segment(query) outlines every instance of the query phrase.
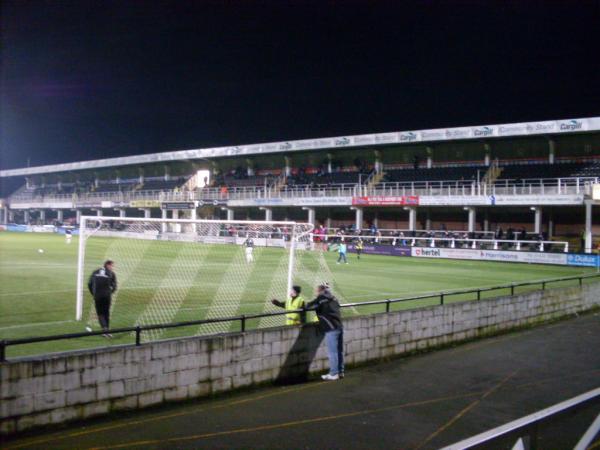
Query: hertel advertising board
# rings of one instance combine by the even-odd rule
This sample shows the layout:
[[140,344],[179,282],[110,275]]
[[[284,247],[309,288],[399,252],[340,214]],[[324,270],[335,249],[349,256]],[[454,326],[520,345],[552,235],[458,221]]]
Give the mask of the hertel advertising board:
[[550,264],[564,265],[567,264],[567,255],[562,253],[525,252],[517,251],[484,250],[470,249],[432,248],[412,247],[412,256],[416,257],[435,258],[496,261],[529,263]]

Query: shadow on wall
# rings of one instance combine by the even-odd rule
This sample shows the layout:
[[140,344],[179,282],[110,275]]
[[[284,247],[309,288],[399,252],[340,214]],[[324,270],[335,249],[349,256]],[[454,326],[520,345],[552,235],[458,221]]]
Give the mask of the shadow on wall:
[[274,383],[284,385],[302,383],[307,381],[309,373],[309,368],[315,357],[318,349],[324,338],[324,334],[320,332],[316,325],[304,325],[301,329],[296,340],[290,349],[277,377]]

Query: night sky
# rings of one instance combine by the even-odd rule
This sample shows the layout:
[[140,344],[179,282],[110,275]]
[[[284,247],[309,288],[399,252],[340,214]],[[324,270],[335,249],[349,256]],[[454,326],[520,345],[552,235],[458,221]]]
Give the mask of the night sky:
[[227,1],[60,1],[2,0],[1,167],[11,168],[44,164],[190,148],[385,131],[600,115],[600,1],[561,1],[377,2]]

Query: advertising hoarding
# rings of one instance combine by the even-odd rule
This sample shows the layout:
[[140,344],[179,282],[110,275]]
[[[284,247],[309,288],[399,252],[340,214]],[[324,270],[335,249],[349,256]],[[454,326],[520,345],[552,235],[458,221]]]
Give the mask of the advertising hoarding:
[[567,265],[567,254],[561,253],[528,252],[522,251],[482,250],[476,249],[430,248],[413,247],[411,254],[415,257],[450,259],[478,260],[512,262]]
[[[398,247],[390,245],[380,245],[374,244],[372,245],[364,244],[362,253],[367,254],[371,254],[393,256],[411,256],[411,251],[410,247]],[[356,253],[356,247],[353,243],[348,246],[348,251],[351,253]]]
[[419,196],[362,196],[358,197],[352,197],[352,205],[359,206],[398,206],[415,205],[419,205]]

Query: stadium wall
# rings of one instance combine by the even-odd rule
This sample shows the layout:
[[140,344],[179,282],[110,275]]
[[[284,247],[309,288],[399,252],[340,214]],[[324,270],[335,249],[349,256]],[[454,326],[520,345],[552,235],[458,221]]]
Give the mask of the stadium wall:
[[[142,408],[160,403],[201,397],[266,382],[284,382],[326,369],[327,365],[324,343],[316,327],[311,325],[304,327],[284,327],[205,337],[195,337],[130,346],[66,353],[12,361],[0,365],[0,434],[9,434],[37,427],[108,414],[117,411]],[[437,347],[540,323],[600,307],[600,282],[581,286],[531,292],[518,295],[344,319],[346,363],[352,365]]]

